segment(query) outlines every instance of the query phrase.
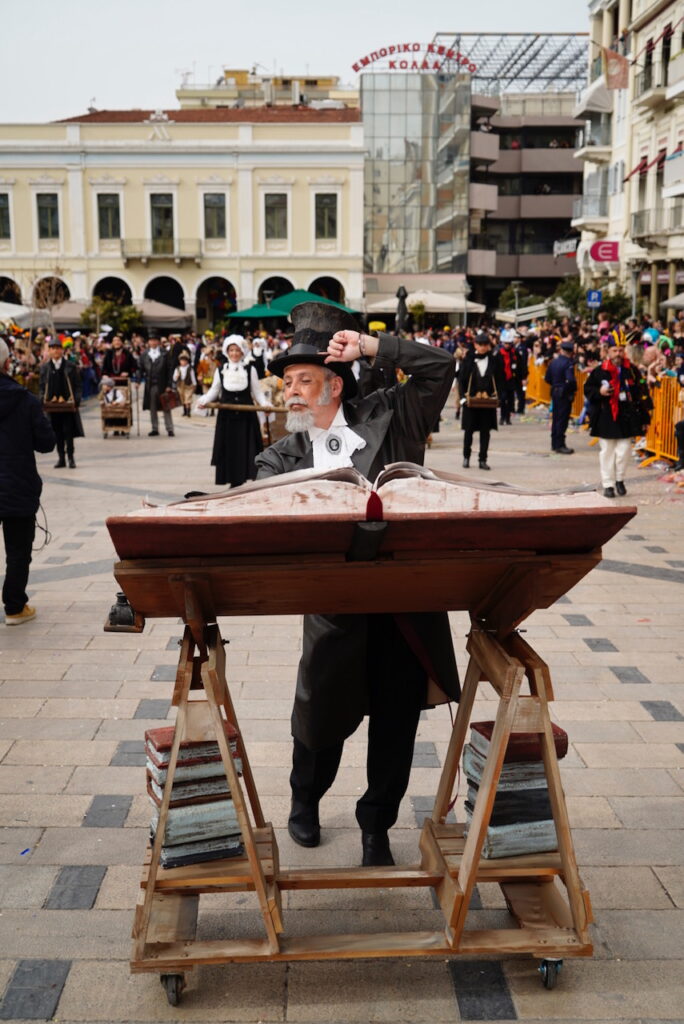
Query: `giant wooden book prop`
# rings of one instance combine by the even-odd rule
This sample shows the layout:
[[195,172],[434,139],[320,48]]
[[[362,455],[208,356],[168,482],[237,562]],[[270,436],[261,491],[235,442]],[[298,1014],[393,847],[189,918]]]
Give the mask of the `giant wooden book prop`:
[[[553,694],[548,667],[514,628],[536,609],[550,606],[601,561],[600,547],[636,513],[590,492],[527,492],[504,485],[484,485],[407,464],[395,464],[371,486],[353,470],[293,473],[226,492],[107,520],[120,559],[114,574],[139,616],[179,617],[186,623],[173,699],[178,715],[160,804],[160,775],[152,798],[159,813],[156,839],[145,866],[134,928],[133,971],[160,971],[171,1002],[179,998],[183,973],[199,964],[239,961],[466,954],[472,956],[526,953],[542,957],[543,978],[552,985],[560,956],[591,956],[591,904],[577,871],[548,706]],[[472,624],[466,645],[470,661],[431,816],[422,828],[419,865],[360,869],[319,868],[281,869],[274,829],[265,821],[227,684],[225,656],[217,615],[440,611],[468,610]],[[432,885],[445,918],[442,930],[372,934],[288,935],[281,902],[282,890]],[[162,862],[162,838],[173,811],[187,813],[182,783],[197,782],[183,763],[181,744],[217,740],[245,854],[165,869]],[[265,938],[195,938],[199,893],[247,891],[257,894]],[[501,856],[496,823],[517,814],[520,805],[534,804],[526,828],[545,828],[554,847],[542,853]],[[473,887],[488,882],[499,883],[517,927],[465,928]],[[493,726],[466,745],[471,714],[481,681],[489,681],[499,699]],[[467,826],[445,823],[464,747],[470,814]],[[504,762],[507,745],[529,747],[529,733],[537,737],[543,762]],[[226,722],[235,724],[242,777],[224,734]],[[554,817],[536,820],[540,788]],[[179,865],[194,854],[179,843],[171,852]]]

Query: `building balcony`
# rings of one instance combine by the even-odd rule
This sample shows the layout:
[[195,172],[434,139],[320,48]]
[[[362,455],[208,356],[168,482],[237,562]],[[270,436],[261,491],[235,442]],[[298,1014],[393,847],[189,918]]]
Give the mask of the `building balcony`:
[[610,162],[612,153],[612,123],[588,124],[586,128],[578,131],[576,147],[573,158],[597,164]]
[[684,194],[684,151],[677,151],[666,158],[664,165],[663,176],[663,185],[662,194],[663,198],[673,198]]
[[483,132],[478,130],[470,133],[470,160],[479,164],[491,164],[497,161],[499,157],[499,136],[494,132]]
[[556,258],[549,252],[543,253],[521,253],[519,259],[518,276],[524,279],[535,278],[560,278],[566,274],[577,274],[576,258],[574,254],[570,257],[566,256]]
[[[656,209],[646,209],[632,214],[631,229],[631,237],[636,240],[645,240],[649,239],[656,241],[660,239],[664,240],[671,228],[674,210],[673,208],[667,209],[661,207]],[[679,231],[679,224],[675,228]]]
[[521,197],[518,195],[499,195],[497,209],[491,215],[493,219],[518,220],[520,217]]
[[471,210],[475,209],[489,211],[496,211],[498,206],[498,187],[495,185],[476,183],[471,183],[469,187],[469,205]]
[[467,255],[467,272],[469,276],[495,276],[497,267],[497,253],[495,249],[480,248],[479,246],[487,244],[478,242],[478,248],[469,248]]
[[611,113],[613,109],[613,93],[607,89],[605,76],[601,75],[579,94],[574,112],[574,118],[581,118],[593,113]]
[[665,102],[669,67],[659,63],[650,65],[636,75],[635,81],[634,102],[635,106],[645,109],[653,108],[661,105]]
[[522,148],[521,153],[521,173],[582,173],[575,160],[573,149],[544,147],[545,148]]
[[495,163],[490,169],[493,174],[520,174],[522,165],[522,150],[518,149],[505,149],[499,151],[498,158]]
[[165,239],[126,239],[121,241],[121,254],[125,265],[132,260],[139,260],[142,264],[146,264],[150,261],[165,260],[179,264],[185,261],[194,261],[199,267],[202,259],[202,245],[200,239]]
[[684,98],[684,50],[671,57],[668,68],[668,85],[666,91],[666,100],[669,101]]
[[608,197],[606,193],[600,195],[585,195],[577,198],[573,204],[571,226],[579,230],[602,231],[608,226]]
[[541,195],[524,195],[520,197],[520,218],[527,219],[553,218],[569,220],[573,214],[573,204],[575,196],[567,194],[543,194]]

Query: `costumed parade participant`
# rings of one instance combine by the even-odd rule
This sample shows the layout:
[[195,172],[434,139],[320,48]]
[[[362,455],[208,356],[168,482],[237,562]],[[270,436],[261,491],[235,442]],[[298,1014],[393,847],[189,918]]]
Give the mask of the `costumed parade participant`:
[[[140,365],[145,381],[143,404],[143,410],[149,410],[150,414],[151,426],[148,436],[158,436],[158,412],[162,404],[162,396],[171,389],[172,375],[168,353],[161,349],[159,337],[150,336],[147,351],[141,356]],[[162,408],[165,426],[168,436],[174,436],[173,420],[170,408]]]
[[[448,620],[446,613],[378,614],[306,615],[292,722],[293,741],[292,802],[288,830],[295,843],[312,848],[320,843],[319,802],[336,777],[346,739],[368,714],[367,790],[356,804],[356,817],[362,832],[362,865],[394,864],[388,836],[408,785],[420,709],[461,695]],[[404,460],[423,464],[426,438],[447,400],[454,375],[454,360],[448,352],[381,333],[378,338],[359,333],[354,317],[331,306],[306,302],[294,308],[290,315],[295,328],[292,348],[269,362],[269,371],[283,379],[290,434],[273,444],[257,457],[258,479],[311,467],[319,470],[352,465],[372,482],[387,463]],[[409,376],[405,384],[380,389],[360,398],[351,363],[367,359],[394,381],[399,365]]]
[[487,460],[491,430],[497,430],[497,400],[503,390],[503,374],[500,357],[491,353],[491,340],[488,334],[481,332],[474,338],[474,347],[467,352],[460,367],[458,381],[462,414],[461,420],[464,433],[463,456],[463,468],[469,468],[474,432],[480,433],[478,464],[481,470],[490,470]]
[[[68,462],[69,468],[76,468],[74,453],[74,438],[85,436],[79,411],[82,383],[77,367],[64,358],[62,343],[57,337],[49,342],[50,359],[40,367],[40,392],[43,402],[50,405],[49,418],[57,440],[58,461],[53,468],[64,468]],[[58,406],[63,406],[65,411],[61,411]]]
[[[216,468],[215,483],[220,485],[238,486],[256,477],[255,457],[264,449],[258,415],[255,411],[220,409],[217,415],[211,464]],[[254,366],[245,363],[245,341],[240,335],[232,335],[224,340],[223,353],[226,357],[226,362],[216,370],[211,388],[196,404],[199,409],[212,402],[236,405],[264,405],[265,401]]]
[[611,338],[606,359],[592,371],[585,384],[585,395],[590,404],[589,414],[590,434],[599,439],[599,463],[604,497],[624,496],[627,492],[625,482],[631,451],[631,439],[644,431],[649,418],[647,410],[643,407],[640,382],[624,352],[624,348]]
[[173,381],[177,390],[183,409],[183,416],[191,416],[192,402],[193,396],[195,392],[197,381],[195,374],[190,361],[190,356],[184,351],[179,354],[178,366],[173,372]]

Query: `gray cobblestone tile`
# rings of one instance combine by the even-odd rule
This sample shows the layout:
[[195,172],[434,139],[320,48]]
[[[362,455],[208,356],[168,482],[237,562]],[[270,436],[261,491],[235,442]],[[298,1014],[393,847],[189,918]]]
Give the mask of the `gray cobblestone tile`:
[[140,701],[133,717],[136,719],[166,719],[170,708],[170,700],[166,699],[144,699]]
[[19,962],[16,967],[0,1005],[0,1019],[11,1020],[51,1020],[56,1010],[72,962],[64,960],[32,960],[26,959]]
[[83,822],[83,827],[102,828],[108,828],[123,827],[130,809],[132,801],[130,796],[116,794],[114,795],[96,795],[84,817]]
[[62,866],[45,903],[45,909],[54,910],[87,910],[92,908],[95,902],[102,882],[106,872],[106,867],[99,865]]
[[640,684],[647,684],[651,682],[638,668],[631,666],[610,666],[611,670],[621,683]]
[[642,705],[656,722],[684,722],[684,716],[670,701],[641,701]]

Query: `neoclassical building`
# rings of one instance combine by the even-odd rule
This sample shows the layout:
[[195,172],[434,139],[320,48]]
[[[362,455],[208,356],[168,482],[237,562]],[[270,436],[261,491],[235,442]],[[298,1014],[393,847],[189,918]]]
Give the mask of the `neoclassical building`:
[[114,296],[134,303],[149,297],[193,314],[200,329],[221,318],[225,312],[269,299],[293,288],[310,289],[360,308],[363,291],[363,203],[364,157],[363,130],[358,109],[333,104],[322,109],[301,106],[219,107],[204,109],[95,111],[54,124],[0,124],[0,299],[31,303],[35,294],[87,303],[93,295]]

